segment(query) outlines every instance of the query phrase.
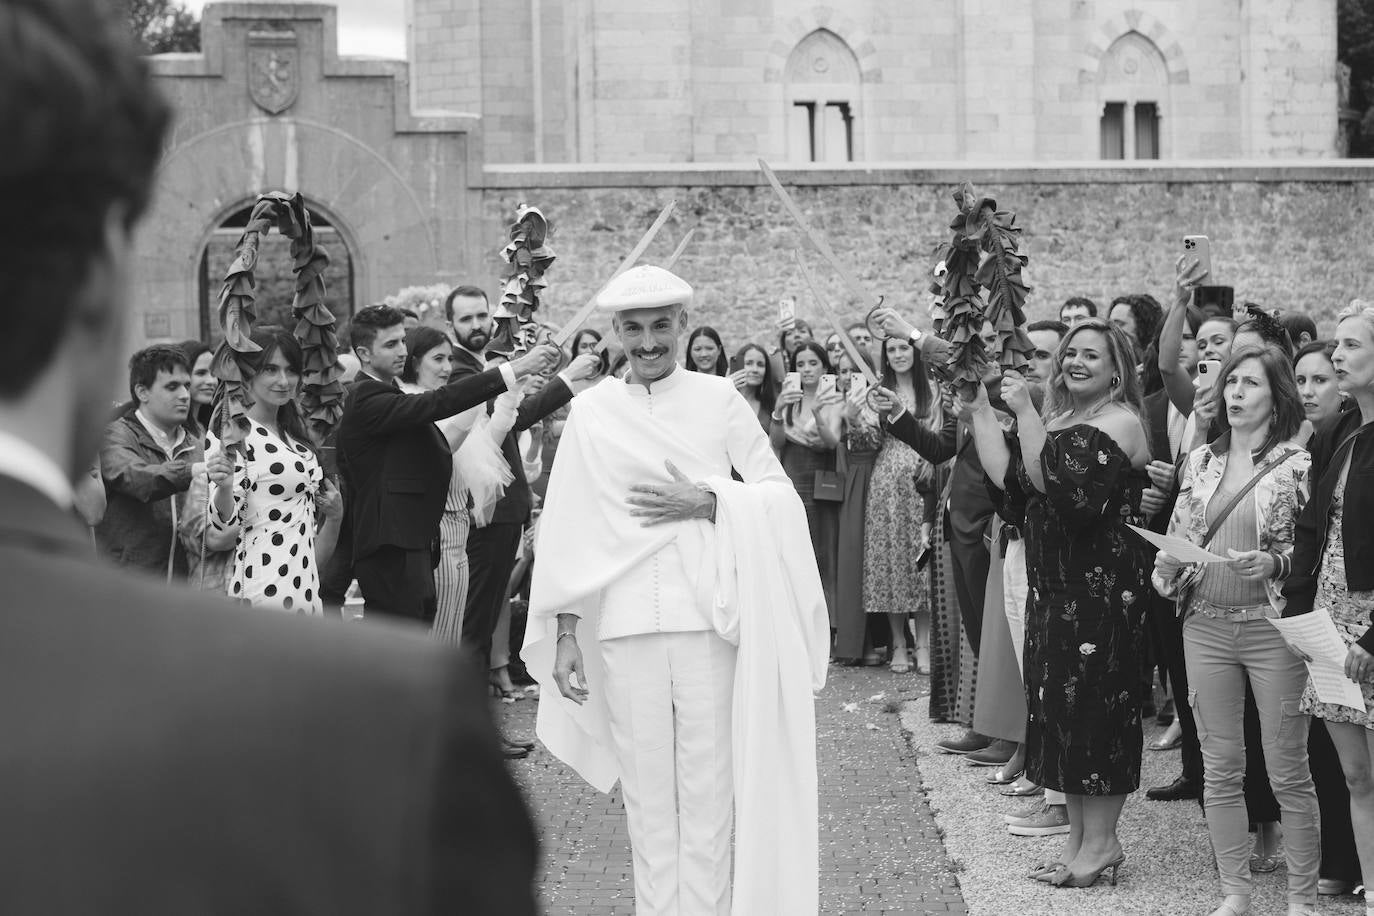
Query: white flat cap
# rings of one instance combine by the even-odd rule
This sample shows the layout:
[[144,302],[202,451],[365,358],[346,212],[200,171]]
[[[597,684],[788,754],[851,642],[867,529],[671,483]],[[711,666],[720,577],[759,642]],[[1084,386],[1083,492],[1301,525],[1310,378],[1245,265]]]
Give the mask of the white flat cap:
[[694,292],[690,285],[670,271],[651,265],[642,265],[631,269],[612,280],[598,298],[599,311],[613,313],[636,309],[657,308],[673,305],[689,306]]

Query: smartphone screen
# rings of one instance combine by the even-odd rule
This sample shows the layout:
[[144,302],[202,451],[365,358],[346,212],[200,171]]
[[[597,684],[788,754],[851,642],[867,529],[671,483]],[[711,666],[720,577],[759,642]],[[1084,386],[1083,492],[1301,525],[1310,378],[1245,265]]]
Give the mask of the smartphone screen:
[[783,298],[778,302],[779,316],[779,327],[789,327],[795,323],[796,316],[795,305],[795,301],[790,298]]

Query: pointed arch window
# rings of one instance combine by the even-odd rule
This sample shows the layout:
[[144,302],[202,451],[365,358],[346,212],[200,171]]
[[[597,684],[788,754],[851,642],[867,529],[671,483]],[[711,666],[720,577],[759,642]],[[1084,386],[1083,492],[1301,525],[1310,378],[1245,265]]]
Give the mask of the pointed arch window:
[[817,29],[802,39],[790,54],[785,71],[786,122],[788,126],[788,158],[795,161],[828,162],[848,162],[857,159],[857,122],[860,115],[862,76],[857,57],[843,39],[827,29]]
[[1160,159],[1163,151],[1162,112],[1169,90],[1169,78],[1165,59],[1156,45],[1142,34],[1133,31],[1119,37],[1106,52],[1099,70],[1098,98],[1101,106],[1100,123],[1100,154],[1102,159]]

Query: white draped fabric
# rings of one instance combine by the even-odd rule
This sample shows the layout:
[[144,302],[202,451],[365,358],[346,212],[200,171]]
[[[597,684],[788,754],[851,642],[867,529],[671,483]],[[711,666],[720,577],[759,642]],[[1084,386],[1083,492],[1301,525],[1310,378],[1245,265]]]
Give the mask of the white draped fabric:
[[[802,505],[747,405],[727,380],[678,370],[648,390],[612,378],[575,399],[555,463],[541,520],[524,659],[542,687],[536,732],[548,748],[600,791],[609,792],[619,777],[604,699],[597,691],[606,675],[596,634],[601,589],[674,540],[698,599],[721,636],[738,647],[732,723],[736,810],[734,914],[753,916],[760,913],[815,914],[818,906],[818,815],[813,693],[824,685],[829,645],[828,619]],[[710,485],[718,499],[716,524],[695,520],[644,528],[625,503],[631,484],[669,481],[664,461],[670,460],[689,478]],[[557,614],[576,614],[590,697],[581,707],[562,697],[552,679]],[[729,478],[733,466],[745,482]]]

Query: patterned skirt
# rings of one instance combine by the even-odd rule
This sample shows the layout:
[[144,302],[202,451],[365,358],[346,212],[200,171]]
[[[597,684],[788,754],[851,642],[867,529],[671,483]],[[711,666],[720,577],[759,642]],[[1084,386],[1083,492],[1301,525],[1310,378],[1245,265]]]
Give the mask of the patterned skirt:
[[[1331,519],[1313,606],[1328,608],[1338,632],[1348,648],[1368,630],[1374,606],[1374,591],[1351,591],[1347,590],[1343,552],[1342,525],[1344,486],[1343,481],[1333,495]],[[1301,711],[1318,717],[1329,722],[1349,724],[1374,729],[1374,685],[1367,681],[1360,685],[1365,705],[1364,711],[1343,705],[1321,703],[1309,679],[1301,701]]]

